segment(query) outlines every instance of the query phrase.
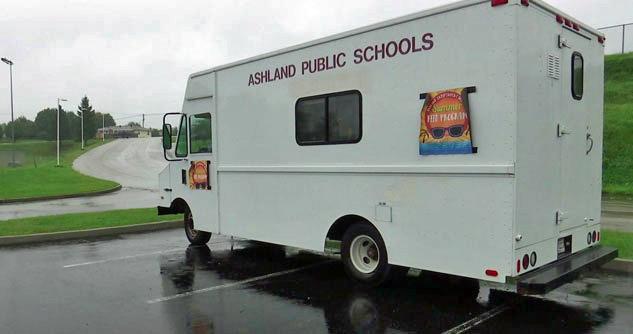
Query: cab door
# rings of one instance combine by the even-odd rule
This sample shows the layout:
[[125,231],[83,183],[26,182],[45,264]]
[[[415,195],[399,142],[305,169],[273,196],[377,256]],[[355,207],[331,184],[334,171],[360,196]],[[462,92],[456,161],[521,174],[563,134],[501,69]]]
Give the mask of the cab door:
[[170,165],[170,170],[173,192],[172,197],[181,198],[186,202],[192,213],[195,229],[213,233],[219,233],[218,190],[216,159],[216,126],[213,97],[185,101],[184,109],[186,113],[181,117],[175,150],[175,157],[181,160],[173,161]]
[[188,111],[188,153],[186,170],[187,182],[186,200],[189,204],[193,215],[195,229],[219,234],[218,192],[217,171],[215,147],[216,119],[213,109],[213,98],[205,98],[186,102]]
[[584,55],[588,54],[591,40],[581,34],[573,32],[563,27],[559,40],[561,55],[561,101],[559,113],[559,123],[557,127],[557,134],[561,150],[561,204],[556,216],[560,232],[588,223],[589,208],[593,205],[592,201],[593,173],[591,167],[590,143],[592,146],[592,125],[590,121],[590,105],[587,101],[589,97],[585,95],[584,85],[587,66]]

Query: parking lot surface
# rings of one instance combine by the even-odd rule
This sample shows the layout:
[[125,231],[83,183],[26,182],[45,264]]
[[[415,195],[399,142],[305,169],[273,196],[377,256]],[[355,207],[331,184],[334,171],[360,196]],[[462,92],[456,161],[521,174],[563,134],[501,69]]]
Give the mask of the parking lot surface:
[[170,230],[161,232],[129,235],[107,239],[86,240],[0,249],[0,333],[129,333],[133,332],[152,333],[396,333],[404,332],[449,333],[551,332],[564,333],[630,333],[633,323],[633,277],[594,272],[541,298],[525,297],[489,291],[463,280],[423,272],[418,276],[412,274],[395,282],[391,286],[373,290],[360,288],[347,279],[339,262],[332,258],[278,246],[214,236],[207,247],[188,247],[182,230]]

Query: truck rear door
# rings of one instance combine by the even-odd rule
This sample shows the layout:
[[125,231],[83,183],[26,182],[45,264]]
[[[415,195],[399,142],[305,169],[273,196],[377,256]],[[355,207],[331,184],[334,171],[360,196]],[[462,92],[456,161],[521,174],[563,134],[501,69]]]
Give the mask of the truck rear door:
[[562,27],[562,31],[559,37],[559,44],[561,68],[561,93],[559,116],[559,123],[557,127],[561,156],[561,199],[560,210],[556,213],[559,233],[584,224],[588,224],[590,219],[596,219],[591,214],[592,201],[596,201],[594,192],[596,171],[599,179],[599,171],[594,170],[594,164],[590,163],[592,159],[600,158],[600,152],[592,152],[595,135],[591,120],[590,114],[597,111],[589,109],[594,105],[587,101],[594,98],[590,92],[585,91],[587,68],[593,64],[587,64],[585,55],[589,53],[592,41],[589,37]]

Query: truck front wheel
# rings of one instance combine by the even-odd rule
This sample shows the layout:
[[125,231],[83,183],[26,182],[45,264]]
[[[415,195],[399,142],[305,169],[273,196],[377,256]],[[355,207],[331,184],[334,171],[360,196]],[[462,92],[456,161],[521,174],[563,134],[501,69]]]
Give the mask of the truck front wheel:
[[387,252],[384,242],[378,231],[372,226],[368,224],[358,223],[348,228],[343,235],[341,246],[341,255],[345,270],[351,278],[366,285],[375,286],[382,284],[388,281],[397,269],[388,263]]
[[185,232],[187,237],[189,241],[192,245],[205,245],[209,241],[211,237],[211,233],[197,230],[194,227],[194,222],[192,214],[190,209],[186,208],[184,215],[184,222]]

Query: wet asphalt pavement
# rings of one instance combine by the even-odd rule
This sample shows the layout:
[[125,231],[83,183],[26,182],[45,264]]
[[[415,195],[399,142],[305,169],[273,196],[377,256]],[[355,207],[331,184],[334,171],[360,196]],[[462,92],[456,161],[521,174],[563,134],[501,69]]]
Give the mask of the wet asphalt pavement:
[[545,299],[523,297],[480,289],[467,281],[425,273],[400,279],[389,287],[373,290],[362,289],[348,281],[339,262],[327,257],[282,247],[220,237],[213,237],[207,247],[188,247],[181,229],[160,232],[128,235],[107,239],[87,240],[6,248],[0,248],[0,333],[297,333],[384,333],[415,332],[436,333],[465,330],[474,333],[516,332],[521,333],[630,333],[633,326],[633,277],[594,272],[547,295]]

